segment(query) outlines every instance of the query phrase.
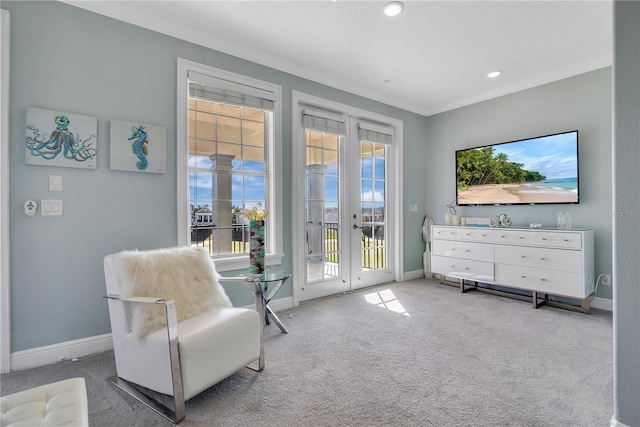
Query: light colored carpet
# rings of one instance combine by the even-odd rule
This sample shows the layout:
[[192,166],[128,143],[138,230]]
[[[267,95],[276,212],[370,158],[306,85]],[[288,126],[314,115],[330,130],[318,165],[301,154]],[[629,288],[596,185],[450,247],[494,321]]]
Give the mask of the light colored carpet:
[[[187,402],[187,416],[182,426],[607,426],[613,412],[612,385],[612,314],[595,309],[589,315],[548,307],[534,310],[530,303],[478,293],[461,294],[457,289],[423,279],[367,289],[345,295],[316,300],[279,314],[291,334],[282,334],[274,324],[266,328],[266,369],[260,373],[242,370]],[[3,375],[1,393],[5,394],[70,377],[83,376],[87,382],[91,426],[165,426],[171,424],[115,389],[106,379],[115,373],[112,351],[79,360]],[[390,309],[372,303],[382,295]]]

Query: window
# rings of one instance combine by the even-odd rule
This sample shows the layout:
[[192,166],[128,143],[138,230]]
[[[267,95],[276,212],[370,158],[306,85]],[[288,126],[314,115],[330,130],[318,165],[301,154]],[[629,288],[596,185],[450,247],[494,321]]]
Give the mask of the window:
[[243,210],[257,206],[268,210],[266,230],[267,264],[277,264],[282,256],[281,221],[280,112],[281,106],[280,87],[271,84],[202,65],[180,60],[178,64],[179,71],[178,146],[178,232],[180,245],[203,245],[215,259],[217,268],[223,270],[246,267],[249,248],[248,222],[242,214]]

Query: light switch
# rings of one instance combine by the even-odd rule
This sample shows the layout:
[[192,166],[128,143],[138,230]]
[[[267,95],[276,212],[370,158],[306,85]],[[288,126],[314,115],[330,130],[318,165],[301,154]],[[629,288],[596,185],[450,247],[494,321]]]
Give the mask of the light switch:
[[63,190],[62,185],[62,176],[58,175],[49,175],[49,191],[54,191],[58,192]]
[[41,216],[62,216],[62,200],[41,200]]

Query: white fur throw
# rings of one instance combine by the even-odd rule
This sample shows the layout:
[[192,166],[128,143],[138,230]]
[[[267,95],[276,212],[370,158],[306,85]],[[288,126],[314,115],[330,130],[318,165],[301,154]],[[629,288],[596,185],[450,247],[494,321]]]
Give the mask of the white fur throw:
[[[201,247],[178,247],[145,251],[124,251],[120,253],[121,257],[122,274],[120,282],[120,296],[125,297],[149,297],[175,300],[178,322],[191,318],[210,308],[217,307],[228,307],[232,305],[222,286],[218,282],[219,276],[207,251]],[[138,335],[145,335],[166,326],[165,305],[135,303],[131,308],[131,331]]]

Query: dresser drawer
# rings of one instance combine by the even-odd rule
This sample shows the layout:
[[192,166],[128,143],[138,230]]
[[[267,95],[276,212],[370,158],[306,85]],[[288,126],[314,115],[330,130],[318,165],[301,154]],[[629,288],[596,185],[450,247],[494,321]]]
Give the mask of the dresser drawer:
[[458,230],[458,234],[459,240],[468,241],[472,241],[493,242],[494,237],[493,236],[494,230],[488,229],[477,228],[469,227],[464,227]]
[[582,241],[580,233],[562,232],[538,232],[534,234],[534,242],[536,245],[545,246],[562,247],[579,249],[582,248]]
[[434,226],[432,229],[432,238],[435,239],[439,238],[442,239],[451,239],[458,240],[458,229],[454,228],[446,227],[440,227]]
[[518,244],[529,245],[533,243],[533,233],[529,231],[505,230],[501,229],[499,230],[494,230],[494,241],[497,243],[511,243]]
[[538,268],[517,266],[501,264],[495,263],[495,282],[506,286],[569,297],[576,298],[584,298],[588,296],[585,289],[581,274],[560,271],[546,270]]
[[521,246],[495,245],[495,262],[497,263],[529,267],[559,271],[564,271],[576,273],[580,273],[582,270],[581,252],[572,250],[542,248]]
[[432,256],[432,263],[431,268],[432,272],[445,276],[461,278],[483,282],[493,282],[494,278],[494,264],[490,262],[474,261],[475,260],[453,258],[440,256]]
[[453,241],[443,240],[433,240],[432,245],[432,251],[434,255],[475,260],[482,261],[493,262],[494,258],[493,244],[489,244],[472,242]]

